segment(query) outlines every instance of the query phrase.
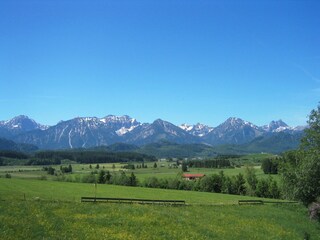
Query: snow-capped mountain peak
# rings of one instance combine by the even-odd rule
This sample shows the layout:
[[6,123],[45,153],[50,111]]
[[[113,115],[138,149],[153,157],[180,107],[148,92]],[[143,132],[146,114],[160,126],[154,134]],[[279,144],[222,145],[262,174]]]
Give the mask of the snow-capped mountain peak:
[[272,121],[267,125],[262,126],[262,128],[264,131],[271,132],[280,132],[284,131],[293,130],[293,129],[280,119],[281,120],[273,121]]
[[9,129],[16,131],[29,131],[39,129],[44,130],[48,128],[48,126],[42,125],[36,122],[32,119],[31,120],[28,116],[22,115],[20,115],[15,117],[10,120],[4,121],[2,123],[3,126]]
[[198,123],[194,125],[182,124],[179,127],[189,133],[193,135],[194,136],[202,137],[211,132],[214,128],[204,124]]
[[98,120],[103,123],[106,127],[114,129],[116,133],[118,136],[122,136],[136,128],[136,127],[141,125],[142,124],[135,119],[136,118],[131,118],[131,117],[127,115],[120,116],[110,115],[105,116],[107,117],[101,118]]
[[86,147],[106,145],[118,142],[122,142],[140,145],[156,142],[163,139],[178,143],[203,143],[215,145],[224,144],[242,144],[247,143],[260,136],[270,136],[283,131],[290,134],[300,133],[306,127],[301,127],[291,128],[281,120],[271,122],[266,126],[258,127],[250,122],[234,117],[227,119],[225,122],[214,128],[200,123],[194,125],[184,124],[177,126],[167,121],[159,119],[150,124],[146,122],[142,124],[135,119],[126,115],[122,116],[108,115],[102,118],[96,117],[78,117],[70,120],[62,121],[55,125],[49,128],[38,123],[26,116],[22,115],[6,121],[0,121],[0,137],[11,139],[23,143],[35,144],[41,148],[65,148]]
[[100,121],[105,122],[103,123],[110,122],[120,122],[125,123],[129,122],[133,123],[137,122],[136,119],[129,117],[131,116],[126,115],[120,116],[112,115],[108,115],[105,117],[100,119]]
[[225,128],[229,128],[233,129],[233,128],[237,129],[242,128],[246,126],[248,126],[257,130],[258,128],[259,127],[250,122],[244,120],[240,118],[234,117],[230,117],[223,123],[219,126],[224,126]]
[[[135,128],[140,125],[140,122],[136,121],[137,120],[126,115],[122,116],[109,115],[107,116],[102,118],[92,117],[78,117],[73,119],[73,123],[72,124],[75,128],[79,128],[83,132],[85,128],[92,129],[107,129],[111,132],[116,134],[119,136],[121,136],[131,131]],[[78,124],[78,127],[74,126]]]
[[180,127],[180,128],[186,131],[187,131],[187,132],[192,130],[194,126],[192,125],[190,125],[185,123],[178,126]]

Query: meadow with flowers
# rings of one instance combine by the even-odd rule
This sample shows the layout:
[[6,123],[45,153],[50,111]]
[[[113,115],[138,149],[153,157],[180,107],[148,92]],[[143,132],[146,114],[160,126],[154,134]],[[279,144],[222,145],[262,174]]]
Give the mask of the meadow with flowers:
[[[245,196],[240,196],[224,194],[172,190],[106,185],[100,185],[96,187],[91,184],[33,180],[0,178],[0,225],[1,239],[124,239],[307,239],[320,239],[320,228],[319,223],[309,220],[306,208],[299,204],[238,205],[237,201],[242,199],[258,199]],[[103,203],[80,203],[80,196],[93,196],[102,197],[115,197],[186,200],[187,205],[177,207],[166,205],[150,205]]]

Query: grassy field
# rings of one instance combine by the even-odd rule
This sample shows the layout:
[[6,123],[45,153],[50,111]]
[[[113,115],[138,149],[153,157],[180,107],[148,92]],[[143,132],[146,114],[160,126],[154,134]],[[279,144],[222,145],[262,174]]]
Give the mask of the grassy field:
[[97,196],[161,199],[185,199],[190,206],[181,207],[161,206],[157,205],[97,204],[79,202],[81,196],[94,196],[95,188],[93,184],[86,184],[20,179],[8,179],[0,178],[0,239],[137,239],[287,239],[304,239],[308,236],[312,239],[320,239],[320,224],[309,220],[307,214],[307,209],[300,205],[294,204],[286,205],[268,204],[256,206],[243,206],[235,205],[238,199],[253,199],[249,197],[231,195],[143,188],[137,187],[128,187],[108,185],[97,185]]
[[[259,199],[246,196],[232,195],[202,192],[119,186],[105,184],[97,185],[85,183],[51,181],[57,177],[49,175],[44,171],[42,166],[1,166],[0,171],[0,239],[147,239],[262,239],[320,239],[320,224],[309,220],[306,208],[299,204],[273,204],[238,206],[238,200]],[[150,205],[103,203],[96,204],[79,202],[82,196],[95,196],[100,197],[157,199],[168,200],[185,200],[188,206],[180,207]],[[153,168],[153,163],[148,163],[148,168],[133,170],[139,181],[154,176],[158,178],[175,178],[182,170],[178,168],[169,168],[170,163],[158,161],[158,168]],[[123,164],[99,164],[99,169],[95,169],[96,164],[76,164],[72,164],[73,174],[67,174],[69,178],[78,178],[93,171],[102,169],[116,172],[123,169]],[[190,168],[189,173],[203,173],[209,175],[223,170],[226,175],[231,176],[246,172],[244,167],[239,168],[219,169]],[[261,154],[256,156],[252,155],[242,161],[259,162]],[[257,177],[262,178],[269,176],[262,173],[259,165],[255,165]],[[3,178],[9,172],[12,178]],[[130,173],[132,170],[124,170]],[[59,169],[59,165],[54,168]]]
[[0,200],[10,200],[14,199],[23,200],[25,196],[27,200],[41,199],[44,200],[57,200],[64,201],[79,202],[82,196],[90,196],[105,197],[141,198],[171,200],[184,200],[189,204],[197,205],[228,204],[237,204],[237,200],[252,199],[259,199],[246,196],[233,195],[201,192],[174,190],[134,187],[130,187],[102,184],[98,184],[96,188],[94,184],[73,183],[52,181],[31,180],[23,179],[13,179],[0,178]]
[[[181,168],[170,168],[169,165],[173,163],[162,161],[157,161],[157,168],[153,168],[154,162],[147,163],[148,168],[137,168],[133,170],[129,170],[121,168],[126,164],[114,163],[116,164],[111,163],[99,164],[99,169],[96,169],[96,164],[91,164],[92,169],[89,164],[72,164],[73,171],[73,175],[69,177],[74,178],[80,175],[86,174],[103,169],[110,172],[122,170],[129,173],[133,172],[136,176],[139,181],[142,182],[147,178],[151,177],[164,178],[175,178],[179,174],[181,174]],[[44,171],[42,170],[43,166],[2,166],[0,169],[0,176],[4,176],[6,172],[9,173],[15,178],[21,178],[38,179],[44,176],[49,180],[55,179],[54,177],[49,175]],[[245,165],[240,168],[226,168],[222,169],[206,168],[190,168],[188,173],[200,173],[208,175],[224,171],[225,175],[230,176],[236,175],[240,173],[245,174]],[[275,155],[259,154],[252,154],[238,158],[244,162],[249,161],[251,166],[253,166],[256,170],[256,174],[258,178],[267,178],[269,175],[264,174],[259,165],[259,161],[267,156],[271,157]],[[274,179],[278,180],[278,175],[273,175]],[[56,165],[58,166],[53,166],[54,168],[59,169],[61,165]],[[140,163],[134,163],[135,166],[142,164]],[[255,166],[251,163],[255,161]],[[65,164],[66,167],[69,164]]]

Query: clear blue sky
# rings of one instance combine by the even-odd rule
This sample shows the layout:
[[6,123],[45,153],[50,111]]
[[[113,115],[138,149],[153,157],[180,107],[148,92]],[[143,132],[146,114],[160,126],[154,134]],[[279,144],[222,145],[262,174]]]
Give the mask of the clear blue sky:
[[23,113],[41,123],[53,125],[60,121],[79,116],[94,116],[101,117],[111,114],[120,115],[127,114],[143,122],[151,122],[159,117],[175,124],[201,122],[215,127],[232,115],[260,125],[266,124],[272,120],[281,119],[293,126],[304,125],[311,110],[316,107],[320,99],[320,1],[219,1],[207,0],[162,1],[80,0],[1,0],[0,8],[0,120],[6,120]]

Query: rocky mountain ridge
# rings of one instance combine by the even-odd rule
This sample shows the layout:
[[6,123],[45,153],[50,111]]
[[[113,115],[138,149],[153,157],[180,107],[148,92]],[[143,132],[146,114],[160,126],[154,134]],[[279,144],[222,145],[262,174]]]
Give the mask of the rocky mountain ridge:
[[283,132],[294,135],[303,131],[303,128],[294,128],[290,127],[281,120],[271,122],[270,124],[259,127],[254,124],[239,118],[231,117],[215,128],[202,124],[190,125],[184,124],[177,126],[167,121],[158,119],[151,123],[141,123],[135,119],[126,115],[120,116],[109,115],[103,118],[91,117],[79,117],[69,120],[60,122],[53,126],[45,126],[25,116],[19,116],[7,121],[0,121],[0,137],[9,139],[19,143],[32,144],[37,146],[42,149],[88,148],[97,146],[108,145],[119,142],[138,145],[143,145],[163,140],[184,144],[191,143],[202,143],[210,145],[235,144],[244,144],[253,140],[258,137],[277,134]]

